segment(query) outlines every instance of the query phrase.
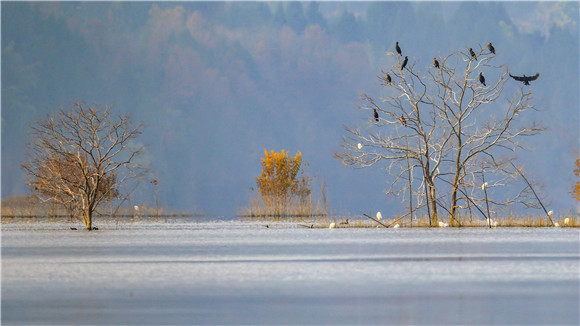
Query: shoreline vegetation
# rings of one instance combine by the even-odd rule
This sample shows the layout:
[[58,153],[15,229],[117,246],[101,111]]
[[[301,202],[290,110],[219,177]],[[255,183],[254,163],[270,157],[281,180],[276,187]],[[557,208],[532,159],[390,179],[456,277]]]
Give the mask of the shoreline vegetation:
[[[366,218],[362,214],[354,216],[352,215],[336,216],[275,216],[237,216],[243,220],[265,223],[278,223],[280,222],[295,223],[300,227],[309,228],[384,228],[384,226],[370,219]],[[535,215],[518,216],[511,214],[506,217],[492,218],[492,228],[499,227],[553,227],[549,221],[547,221],[545,216]],[[445,223],[439,226],[430,227],[429,222],[429,218],[426,216],[415,217],[412,222],[407,218],[403,220],[397,221],[397,218],[391,218],[381,219],[381,223],[392,228],[413,228],[417,227],[426,228],[430,228],[451,227]],[[567,227],[576,228],[580,227],[578,217],[571,213],[552,220],[557,223],[557,227]],[[484,227],[489,228],[489,224],[487,220],[479,218],[468,219],[464,220],[460,220],[461,224],[453,227]],[[272,226],[270,224],[266,224],[267,228]]]
[[[7,197],[2,199],[1,204],[1,211],[2,223],[25,221],[46,221],[55,222],[60,221],[74,223],[83,223],[78,214],[66,210],[61,204],[52,202],[42,202],[33,195],[28,195]],[[120,206],[109,203],[102,206],[99,210],[94,213],[98,220],[113,220],[130,222],[143,220],[155,222],[165,222],[204,216],[202,212],[178,211],[172,210],[161,207],[150,206],[146,204],[138,206],[136,205]]]
[[[429,216],[419,216],[415,215],[412,221],[407,217],[400,219],[396,216],[381,218],[381,225],[373,219],[364,217],[368,214],[340,214],[329,212],[324,196],[315,202],[310,195],[308,200],[288,206],[279,205],[271,206],[260,205],[259,195],[250,200],[252,205],[238,210],[237,219],[264,224],[265,227],[274,227],[278,223],[296,224],[297,227],[310,228],[339,228],[384,228],[383,224],[395,228],[412,228],[416,227],[429,228]],[[71,215],[60,205],[48,202],[42,203],[32,195],[5,197],[1,203],[1,209],[2,223],[35,222],[60,222],[81,223],[80,218]],[[158,210],[145,204],[141,206],[136,211],[134,207],[114,207],[110,205],[103,206],[97,216],[98,220],[132,223],[142,221],[160,223],[165,223],[204,217],[202,212],[175,211],[160,207]],[[544,215],[517,215],[510,213],[503,217],[492,217],[492,227],[553,227]],[[571,212],[551,219],[560,227],[567,227],[576,228],[580,227],[580,221],[577,215]],[[488,220],[476,216],[459,217],[460,225],[451,227],[489,227]],[[449,227],[445,223],[442,227]]]

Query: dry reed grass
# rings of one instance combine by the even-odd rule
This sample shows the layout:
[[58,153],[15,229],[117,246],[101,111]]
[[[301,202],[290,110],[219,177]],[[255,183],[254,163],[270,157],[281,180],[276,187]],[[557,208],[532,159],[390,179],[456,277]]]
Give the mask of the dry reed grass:
[[[335,223],[335,228],[368,228],[383,227],[374,221],[363,217],[338,217],[335,216],[316,219],[311,221],[311,224],[304,224],[301,226],[308,226],[312,225],[312,228],[328,228],[331,223]],[[505,218],[492,218],[492,222],[498,222],[491,227],[553,227],[545,216],[516,216],[511,214]],[[396,222],[402,228],[407,228],[418,227],[423,228],[430,227],[427,215],[417,217],[411,222],[409,217]],[[559,223],[559,227],[566,227],[575,228],[580,227],[580,222],[577,216],[571,215],[562,216],[552,221]],[[488,221],[483,219],[460,219],[460,225],[454,227],[489,227]],[[386,218],[380,221],[387,225],[391,225],[397,218]],[[347,218],[349,219],[349,224],[340,224],[345,222]],[[568,218],[568,224],[565,224],[565,218]],[[449,222],[446,218],[443,222]],[[438,225],[433,227],[439,227]]]
[[265,221],[306,221],[316,217],[323,217],[328,216],[328,209],[325,203],[325,199],[314,202],[312,195],[308,196],[305,200],[292,199],[292,198],[282,200],[270,199],[264,199],[259,194],[255,194],[249,197],[249,206],[238,210],[238,217],[252,220]]
[[[72,221],[79,220],[79,217],[70,216],[68,211],[59,204],[55,203],[41,201],[33,195],[24,195],[22,196],[13,196],[2,199],[1,208],[2,223],[17,222],[23,220],[31,222],[38,221],[47,221],[51,222],[62,221]],[[164,221],[187,218],[202,215],[189,212],[179,212],[170,210],[160,207],[157,209],[146,204],[139,206],[138,211],[131,207],[117,207],[112,204],[103,204],[94,216],[99,219],[103,218],[122,221],[137,221],[146,220],[151,222],[160,221]]]

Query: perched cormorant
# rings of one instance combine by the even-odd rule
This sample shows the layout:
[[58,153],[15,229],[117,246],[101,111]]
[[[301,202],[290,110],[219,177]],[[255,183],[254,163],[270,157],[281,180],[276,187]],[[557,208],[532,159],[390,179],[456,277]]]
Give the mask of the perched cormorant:
[[486,86],[485,79],[482,72],[480,72],[479,76],[479,80],[481,83],[482,84],[485,86]]
[[477,59],[476,55],[472,48],[469,49],[471,57],[475,59],[476,61]]
[[435,58],[433,60],[433,64],[435,68],[439,69],[440,67],[438,60]]
[[387,71],[385,78],[388,84],[392,84],[391,83],[392,80],[391,77]]
[[402,55],[402,52],[398,42],[397,40],[396,44],[396,48],[395,46],[396,52],[400,55]]
[[407,120],[403,115],[402,113],[399,119],[399,120],[405,128],[407,125]]
[[379,116],[377,111],[375,110],[377,109],[373,109],[374,111],[374,115],[375,121],[379,122],[377,121],[379,121]]
[[490,41],[487,45],[487,47],[491,53],[495,54],[495,49]]
[[527,75],[519,76],[514,76],[510,74],[508,75],[514,79],[518,81],[522,81],[524,84],[525,85],[529,85],[529,81],[533,81],[537,79],[540,75],[540,73],[535,74],[537,75],[531,76],[525,76]]
[[401,65],[401,70],[403,70],[407,64],[408,60],[408,56],[405,56],[405,58]]
[[70,230],[76,230],[78,229],[74,227],[70,227]]

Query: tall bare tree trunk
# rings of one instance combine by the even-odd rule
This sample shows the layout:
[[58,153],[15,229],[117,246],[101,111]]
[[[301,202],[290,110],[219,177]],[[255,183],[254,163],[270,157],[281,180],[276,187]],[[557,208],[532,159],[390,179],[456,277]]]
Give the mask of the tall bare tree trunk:
[[86,227],[87,230],[92,230],[92,211],[86,210],[88,211],[83,212],[83,213],[85,216],[84,220]]
[[429,195],[429,202],[431,214],[430,215],[430,226],[436,226],[438,223],[437,209],[436,202],[436,189],[431,180],[429,183],[428,181]]

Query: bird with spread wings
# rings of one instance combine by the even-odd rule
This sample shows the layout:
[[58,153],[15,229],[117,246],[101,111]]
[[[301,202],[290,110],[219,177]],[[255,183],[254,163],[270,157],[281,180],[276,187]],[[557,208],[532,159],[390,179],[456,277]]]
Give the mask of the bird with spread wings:
[[518,81],[520,81],[524,83],[524,85],[530,85],[529,82],[532,81],[536,80],[540,75],[540,73],[536,73],[536,75],[532,76],[525,76],[527,75],[520,76],[516,76],[509,74],[509,76]]

